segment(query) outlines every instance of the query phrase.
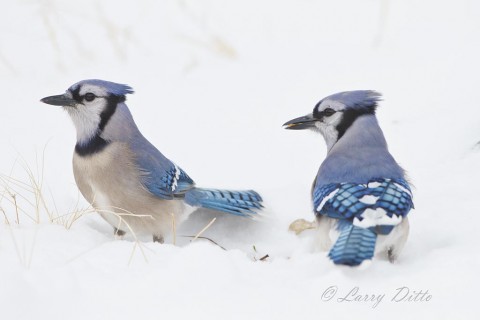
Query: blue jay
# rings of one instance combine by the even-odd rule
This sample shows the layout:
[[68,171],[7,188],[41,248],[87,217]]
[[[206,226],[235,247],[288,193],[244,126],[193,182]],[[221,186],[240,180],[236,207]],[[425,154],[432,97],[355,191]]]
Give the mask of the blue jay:
[[330,249],[328,256],[336,264],[355,266],[361,264],[363,260],[372,259],[375,253],[386,253],[390,261],[394,262],[403,248],[408,236],[409,228],[407,214],[413,206],[412,194],[403,169],[399,166],[388,150],[384,136],[375,116],[377,104],[381,97],[379,93],[365,90],[336,93],[323,99],[316,104],[312,113],[289,121],[284,124],[285,129],[312,129],[321,133],[327,144],[327,156],[321,165],[313,184],[311,193],[318,227],[320,246],[325,250]]
[[73,157],[73,167],[76,184],[82,194],[114,229],[114,234],[122,236],[127,231],[139,232],[152,235],[154,241],[162,243],[165,236],[170,232],[173,218],[178,225],[197,207],[205,208],[240,216],[250,216],[262,209],[262,197],[254,190],[236,191],[197,188],[193,180],[177,165],[168,159],[143,136],[137,127],[125,102],[127,94],[133,94],[132,88],[126,85],[100,80],[84,80],[73,85],[63,94],[40,99],[43,103],[64,107],[72,119],[76,129],[77,139]]

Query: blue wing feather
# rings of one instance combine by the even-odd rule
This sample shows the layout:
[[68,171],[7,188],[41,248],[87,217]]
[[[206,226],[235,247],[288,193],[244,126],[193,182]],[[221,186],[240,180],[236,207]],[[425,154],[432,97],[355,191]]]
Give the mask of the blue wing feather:
[[239,191],[229,190],[205,189],[196,188],[193,180],[179,167],[164,156],[149,142],[143,136],[139,136],[135,143],[131,143],[132,152],[135,156],[134,160],[136,165],[141,172],[141,180],[144,187],[154,195],[162,199],[170,200],[176,198],[182,198],[188,204],[192,206],[206,208],[240,216],[249,217],[254,215],[263,208],[261,196],[256,192],[252,190]]
[[196,188],[187,192],[185,198],[186,203],[190,205],[219,211],[235,215],[244,216],[251,216],[255,214],[263,208],[261,196],[256,192],[252,190],[237,191],[229,190],[207,189]]
[[177,196],[182,195],[187,191],[194,187],[194,182],[181,168],[173,164],[168,170],[158,170],[144,177],[144,184],[150,192],[162,198],[171,199]]
[[[385,210],[387,216],[391,218],[394,215],[401,217],[405,217],[413,206],[411,191],[406,181],[399,179],[372,179],[366,184],[344,183],[334,183],[316,187],[313,191],[313,202],[316,215],[321,215],[336,219],[346,219],[351,221],[355,218],[361,221],[365,218],[361,215],[368,209],[376,209],[380,208]],[[391,230],[393,226],[387,225],[372,226],[372,230],[382,234],[388,234]]]
[[135,162],[142,174],[142,183],[149,192],[163,199],[172,199],[178,197],[183,197],[186,192],[194,187],[196,183],[186,174],[187,173],[164,156],[151,144],[146,139],[142,139],[133,146],[135,156],[136,154]]

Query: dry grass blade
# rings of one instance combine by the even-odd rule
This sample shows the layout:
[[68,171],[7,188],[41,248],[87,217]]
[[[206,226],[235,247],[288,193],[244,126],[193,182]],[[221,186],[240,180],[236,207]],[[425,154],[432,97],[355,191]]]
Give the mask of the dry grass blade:
[[214,218],[197,234],[192,240],[192,242],[199,238],[216,220],[216,218]]
[[0,207],[0,212],[1,210],[3,214],[5,219],[5,224],[9,226],[10,224],[9,220],[6,214],[6,213],[2,207]]
[[99,213],[111,214],[115,216],[122,221],[119,225],[121,225],[121,223],[125,224],[125,225],[134,238],[135,240],[135,245],[132,251],[131,257],[133,257],[137,244],[139,248],[146,263],[147,262],[148,264],[148,260],[146,255],[143,249],[143,245],[142,244],[137,237],[137,236],[133,228],[121,217],[126,216],[140,218],[148,217],[153,219],[154,218],[150,215],[139,215],[132,213],[127,210],[120,208],[111,206],[110,208],[124,211],[122,213],[118,213],[114,211],[111,210],[99,209],[94,210]]
[[172,238],[173,245],[176,245],[176,224],[175,215],[172,213],[170,213],[170,214],[172,218],[172,228],[173,240]]
[[14,207],[16,213],[17,210],[26,216],[34,222],[36,222],[35,221],[34,217],[33,217],[26,212],[23,208],[18,206],[19,205],[15,203],[17,202],[13,200],[13,195],[15,194],[9,191],[8,192],[10,197],[6,197],[2,198],[5,199],[8,203]]
[[[97,212],[100,214],[113,215],[118,219],[120,225],[133,236],[135,242],[128,262],[129,266],[135,254],[139,250],[145,261],[149,263],[143,246],[133,229],[126,220],[126,218],[155,219],[150,215],[137,215],[122,208],[114,207],[95,209],[90,205],[85,208],[79,208],[80,197],[77,198],[77,202],[72,211],[68,210],[66,214],[60,214],[53,195],[49,188],[51,199],[47,204],[43,189],[44,187],[44,170],[45,148],[42,154],[36,154],[36,164],[31,167],[23,157],[19,156],[12,167],[10,175],[0,174],[0,210],[3,213],[5,224],[10,232],[15,250],[22,265],[26,267],[30,266],[32,262],[32,258],[36,240],[36,231],[31,239],[34,243],[27,243],[19,241],[16,236],[17,232],[23,233],[22,229],[17,229],[9,223],[15,221],[15,224],[25,223],[25,220],[31,220],[33,223],[38,224],[47,217],[49,222],[61,225],[68,229],[81,217],[87,214]],[[174,236],[174,243],[176,235],[176,224],[175,217],[172,215],[172,225]],[[50,210],[49,202],[53,202],[53,206],[54,210]],[[14,176],[18,170],[23,176]]]
[[[16,160],[9,175],[0,174],[0,183],[3,185],[4,191],[0,198],[0,202],[5,199],[6,199],[15,210],[16,222],[20,223],[20,212],[36,223],[41,223],[41,214],[46,213],[50,221],[52,220],[53,216],[48,207],[44,198],[43,194],[44,160],[45,150],[44,148],[41,159],[36,153],[36,165],[34,166],[35,172],[25,159],[23,157],[19,156],[20,161]],[[13,178],[13,172],[17,166],[21,167],[26,175],[27,183],[18,178]],[[32,211],[31,208],[35,211],[35,215],[33,216],[27,213]],[[10,195],[10,197],[5,197],[6,193]]]
[[11,198],[12,197],[15,208],[16,216],[16,224],[19,224],[20,223],[19,216],[18,205],[16,199],[16,194],[11,194]]

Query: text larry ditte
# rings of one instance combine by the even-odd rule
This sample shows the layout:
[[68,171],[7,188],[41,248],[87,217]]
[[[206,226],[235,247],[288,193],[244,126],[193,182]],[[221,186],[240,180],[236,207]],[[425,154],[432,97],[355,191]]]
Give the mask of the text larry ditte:
[[370,303],[374,309],[375,308],[385,301],[393,303],[421,303],[430,301],[432,297],[428,290],[416,289],[415,290],[405,286],[399,287],[388,293],[386,292],[373,293],[362,290],[358,287],[354,287],[345,291],[341,290],[336,286],[331,286],[324,290],[321,296],[321,300],[325,302],[350,303]]

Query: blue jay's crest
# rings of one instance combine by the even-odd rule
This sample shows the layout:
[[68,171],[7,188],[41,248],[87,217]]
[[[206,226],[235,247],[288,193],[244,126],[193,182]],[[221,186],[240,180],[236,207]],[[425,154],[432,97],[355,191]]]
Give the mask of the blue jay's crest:
[[352,221],[353,225],[367,229],[379,234],[389,234],[395,225],[399,224],[413,206],[411,191],[406,181],[399,179],[372,179],[368,184],[343,183],[328,184],[314,190],[313,199],[314,207],[316,215],[321,215],[336,219]]
[[348,91],[336,93],[327,97],[323,99],[316,105],[316,109],[324,102],[328,101],[332,101],[340,103],[344,105],[346,109],[353,109],[365,113],[374,113],[377,106],[377,102],[381,101],[381,94],[375,91],[371,90],[357,90],[353,91]]
[[109,93],[116,96],[124,96],[128,94],[133,94],[134,92],[132,88],[128,85],[111,82],[103,80],[93,79],[89,79],[87,80],[83,80],[72,85],[69,89],[69,91],[74,92],[78,90],[82,86],[87,84],[89,85],[101,87],[105,89]]

